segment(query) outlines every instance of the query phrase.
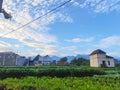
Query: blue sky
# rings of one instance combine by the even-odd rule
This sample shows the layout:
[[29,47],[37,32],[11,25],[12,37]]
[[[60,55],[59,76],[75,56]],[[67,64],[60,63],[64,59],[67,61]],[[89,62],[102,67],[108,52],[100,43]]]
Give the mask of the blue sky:
[[[72,1],[63,7],[61,8],[56,12],[49,14],[42,18],[36,21],[21,29],[7,35],[3,36],[0,39],[0,50],[1,52],[6,51],[13,51],[21,55],[31,56],[39,54],[42,55],[53,55],[64,56],[69,55],[86,54],[90,54],[93,50],[100,49],[104,50],[109,55],[116,56],[120,56],[120,23],[120,0],[72,0]],[[3,7],[6,11],[12,13],[13,17],[11,21],[7,20],[6,21],[1,13],[0,15],[0,36],[15,29],[40,16],[43,15],[49,11],[67,0],[30,0],[32,1],[26,0],[4,0]]]

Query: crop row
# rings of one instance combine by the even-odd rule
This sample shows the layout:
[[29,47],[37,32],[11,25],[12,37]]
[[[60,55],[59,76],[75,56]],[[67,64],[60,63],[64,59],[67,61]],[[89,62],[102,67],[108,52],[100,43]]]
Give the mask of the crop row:
[[45,69],[39,68],[0,68],[0,77],[1,79],[10,77],[14,77],[19,78],[27,76],[35,76],[40,77],[44,76],[57,77],[83,77],[87,76],[100,75],[104,75],[105,73],[104,71],[100,69],[88,68],[81,69],[79,68],[80,69],[76,68],[49,68]]
[[78,77],[80,78],[76,77],[71,77],[61,78],[53,77],[55,78],[49,77],[40,77],[42,78],[34,77],[26,77],[19,79],[13,78],[9,78],[5,79],[2,81],[0,81],[0,90],[120,90],[120,77]]

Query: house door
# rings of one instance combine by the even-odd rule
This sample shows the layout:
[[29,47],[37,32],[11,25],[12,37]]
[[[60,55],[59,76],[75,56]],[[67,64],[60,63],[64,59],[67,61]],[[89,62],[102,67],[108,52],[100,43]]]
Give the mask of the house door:
[[107,66],[105,61],[102,61],[102,67],[107,67]]

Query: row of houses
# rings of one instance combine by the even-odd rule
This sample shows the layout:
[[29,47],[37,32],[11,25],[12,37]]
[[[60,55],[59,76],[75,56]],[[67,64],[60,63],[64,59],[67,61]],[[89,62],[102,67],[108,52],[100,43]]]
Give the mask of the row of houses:
[[61,61],[53,60],[49,55],[43,56],[37,55],[36,57],[32,59],[30,57],[28,60],[28,66],[35,66],[48,65],[52,65],[50,64],[54,65],[52,64],[56,65],[54,64],[61,65],[68,65],[68,62],[66,61]]
[[0,52],[0,66],[26,66],[24,65],[33,66],[48,65],[52,63],[57,63],[53,61],[55,60],[52,60],[52,58],[48,56],[49,55],[43,56],[37,55],[36,57],[32,58],[28,57],[30,58],[26,58],[25,56],[21,56],[13,52]]
[[[49,56],[48,55],[44,56],[37,55],[36,57],[32,58],[28,58],[28,60],[25,56],[21,56],[13,52],[0,52],[0,66],[22,66],[26,65],[31,66],[38,66],[45,65],[56,64],[60,64],[65,65],[69,63],[65,62],[56,62],[55,60],[51,60],[53,59]],[[115,67],[115,59],[112,57],[107,55],[106,52],[103,51],[99,49],[98,49],[94,51],[89,55],[90,57],[90,66],[93,67]]]
[[42,56],[38,55],[36,57],[32,59],[30,57],[28,60],[28,65],[30,66],[34,66],[47,65],[51,65],[49,64],[53,63],[53,61],[51,57],[47,55],[46,56]]

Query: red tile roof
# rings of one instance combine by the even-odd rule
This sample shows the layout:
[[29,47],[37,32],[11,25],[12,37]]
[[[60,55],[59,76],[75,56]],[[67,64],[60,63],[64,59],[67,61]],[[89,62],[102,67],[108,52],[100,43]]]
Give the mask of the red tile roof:
[[107,53],[99,49],[98,49],[94,51],[89,55],[92,56],[90,55],[101,54],[105,54]]

